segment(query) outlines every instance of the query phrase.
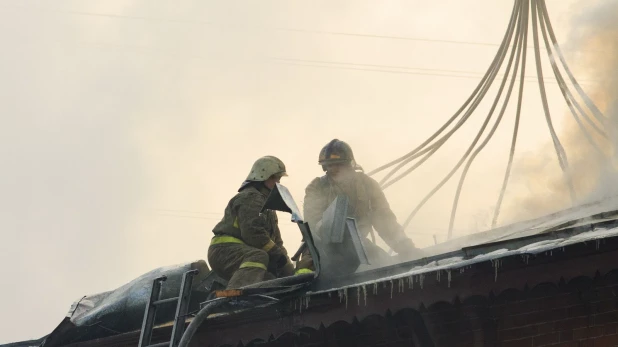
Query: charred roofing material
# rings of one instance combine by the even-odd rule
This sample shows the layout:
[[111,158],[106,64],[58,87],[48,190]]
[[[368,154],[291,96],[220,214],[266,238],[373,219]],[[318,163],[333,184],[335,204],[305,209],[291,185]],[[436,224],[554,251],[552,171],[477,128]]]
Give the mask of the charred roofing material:
[[[383,280],[390,280],[404,278],[443,270],[454,271],[481,262],[491,262],[496,264],[496,272],[499,267],[499,260],[506,257],[515,255],[524,256],[533,256],[537,254],[563,248],[576,243],[595,242],[607,238],[618,236],[618,210],[613,209],[618,205],[618,200],[613,198],[562,211],[545,217],[505,227],[495,231],[486,231],[481,237],[485,238],[488,242],[477,244],[421,259],[375,269],[359,272],[345,276],[325,280],[318,278],[308,294],[315,294],[347,288]],[[470,238],[479,239],[479,235],[471,235]],[[462,239],[456,240],[459,244],[463,243]]]

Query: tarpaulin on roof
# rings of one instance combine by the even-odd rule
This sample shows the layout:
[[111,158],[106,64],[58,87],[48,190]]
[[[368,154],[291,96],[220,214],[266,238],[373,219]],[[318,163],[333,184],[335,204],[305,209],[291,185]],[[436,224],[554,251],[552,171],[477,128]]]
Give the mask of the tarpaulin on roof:
[[[168,277],[162,286],[160,300],[178,296],[181,283],[182,275],[189,270],[196,269],[200,272],[194,277],[191,297],[190,310],[196,310],[199,306],[199,302],[205,300],[214,279],[204,259],[195,262],[158,268],[151,271],[114,290],[91,295],[87,295],[73,303],[66,317],[59,325],[43,342],[42,346],[48,347],[58,346],[87,339],[91,339],[133,331],[141,329],[145,308],[149,299],[154,279],[164,275]],[[176,307],[175,302],[158,307],[155,324],[162,324],[173,320]]]

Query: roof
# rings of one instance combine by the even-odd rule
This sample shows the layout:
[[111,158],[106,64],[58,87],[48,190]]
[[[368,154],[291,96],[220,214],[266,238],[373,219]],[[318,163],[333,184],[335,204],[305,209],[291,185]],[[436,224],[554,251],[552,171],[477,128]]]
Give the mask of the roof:
[[[476,296],[535,287],[543,283],[571,283],[582,276],[591,278],[610,273],[618,267],[614,261],[618,253],[618,222],[615,198],[566,210],[552,215],[498,229],[469,237],[463,237],[451,244],[454,250],[395,265],[361,271],[345,276],[327,279],[319,276],[306,291],[299,291],[296,296],[271,307],[255,309],[209,319],[208,324],[200,329],[199,340],[218,345],[244,343],[256,338],[270,340],[300,329],[321,329],[342,321],[348,323],[374,314],[383,315],[388,311],[396,312],[404,308],[417,308],[439,302],[463,301]],[[472,246],[454,247],[468,242]],[[480,238],[486,241],[475,244]]]
[[1,345],[0,346],[5,347],[33,347],[38,346],[42,343],[45,338],[45,337],[34,340],[30,340],[5,344]]
[[515,255],[525,258],[545,252],[552,252],[574,244],[600,240],[618,236],[618,198],[609,198],[565,210],[543,217],[459,238],[424,250],[428,254],[435,254],[428,257],[399,264],[357,272],[348,276],[322,281],[318,278],[307,295],[311,295],[386,281],[397,280],[410,277],[420,280],[429,273],[439,273],[443,270],[448,278],[450,271],[462,269],[481,262],[490,262],[498,274],[500,265],[500,259]]
[[[469,259],[459,260],[455,257],[443,258],[425,266],[409,264],[398,270],[386,268],[357,273],[352,276],[356,282],[343,285],[336,285],[351,280],[343,278],[322,290],[311,289],[299,297],[286,300],[270,307],[259,308],[208,320],[195,337],[197,341],[206,341],[213,346],[226,345],[248,345],[249,341],[257,339],[272,341],[291,332],[322,330],[344,322],[353,323],[374,315],[389,316],[406,309],[422,311],[435,305],[474,301],[476,297],[484,297],[495,303],[498,297],[507,297],[514,293],[526,293],[546,285],[571,290],[575,286],[588,286],[590,281],[601,282],[609,278],[615,283],[618,276],[618,266],[615,261],[618,256],[618,236],[615,228],[595,228],[598,230],[577,232],[578,237],[557,238],[552,242],[529,241],[528,246],[484,253],[480,256],[470,254]],[[564,232],[576,232],[571,229]]]
[[[430,275],[440,280],[442,277],[450,288],[451,276],[469,271],[473,267],[486,267],[488,263],[492,269],[494,282],[499,278],[503,260],[518,258],[520,263],[541,255],[549,256],[561,250],[569,257],[569,249],[583,244],[599,249],[604,241],[618,237],[618,199],[607,199],[559,212],[548,216],[456,239],[424,250],[431,256],[390,266],[366,270],[335,278],[325,278],[321,275],[308,287],[300,289],[293,295],[282,301],[282,305],[297,300],[308,306],[309,298],[335,294],[338,297],[347,298],[348,292],[358,295],[377,289],[378,284],[385,285],[390,284],[391,293],[406,285],[422,287]],[[79,325],[80,321],[97,310],[90,309],[77,315],[70,314],[56,330],[51,334],[68,343],[65,334]],[[149,274],[139,278],[122,291],[130,287],[143,287],[142,282],[146,284],[154,274]],[[241,315],[227,316],[222,314],[217,321],[236,321]],[[135,328],[141,324],[141,309],[136,308]],[[97,337],[104,338],[113,334],[96,331]],[[141,298],[146,296],[142,288],[134,292]],[[77,340],[83,341],[90,339],[82,334]],[[123,329],[124,334],[129,333],[132,329]],[[76,313],[78,305],[70,311]],[[24,345],[17,346],[29,346],[26,340]]]
[[559,229],[589,224],[589,218],[593,218],[598,222],[605,218],[609,220],[618,218],[618,214],[614,213],[618,208],[618,196],[614,196],[589,202],[558,211],[544,216],[472,234],[453,239],[425,249],[433,255],[448,253],[466,247],[500,241],[507,241],[548,232]]

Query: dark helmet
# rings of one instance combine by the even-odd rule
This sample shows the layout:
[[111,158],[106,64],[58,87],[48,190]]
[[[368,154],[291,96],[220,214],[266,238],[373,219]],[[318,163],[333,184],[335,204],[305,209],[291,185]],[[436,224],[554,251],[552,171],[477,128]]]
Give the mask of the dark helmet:
[[325,166],[328,164],[343,163],[351,164],[355,168],[357,167],[354,157],[353,152],[350,146],[345,142],[337,139],[333,139],[333,140],[323,147],[319,155],[319,159],[318,163],[322,166],[325,172],[326,170]]

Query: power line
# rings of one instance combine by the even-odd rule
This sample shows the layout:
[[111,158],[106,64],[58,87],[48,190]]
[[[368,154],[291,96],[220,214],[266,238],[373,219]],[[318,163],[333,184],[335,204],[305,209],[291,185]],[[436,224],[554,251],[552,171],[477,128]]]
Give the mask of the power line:
[[[276,27],[244,26],[249,29],[256,28],[278,31],[321,35],[353,37],[380,39],[397,40],[436,43],[495,47],[499,47],[500,43],[457,40],[438,39],[390,35],[385,35],[332,31],[320,30]],[[208,21],[192,20],[149,17],[112,14],[93,12],[66,10],[61,10],[45,8],[36,8],[21,6],[0,6],[0,8],[19,10],[31,12],[53,13],[80,16],[97,17],[128,20],[156,21],[165,22],[191,24],[204,24],[209,25],[230,26]],[[574,49],[571,51],[583,51]],[[594,52],[603,52],[598,50]]]
[[21,10],[27,12],[33,12],[52,13],[92,17],[99,17],[117,19],[137,20],[150,21],[155,21],[179,23],[213,24],[212,22],[207,21],[187,20],[163,18],[158,18],[137,16],[133,16],[113,14],[68,10],[61,10],[46,8],[36,8],[21,6],[0,6],[0,8],[8,9]]
[[[304,59],[268,57],[267,58],[286,65],[292,65],[332,69],[367,71],[389,73],[396,73],[431,76],[476,79],[484,74],[483,72],[465,71],[460,70],[432,69],[390,65],[368,64],[364,64]],[[4,8],[9,8],[30,11],[35,11],[57,13],[84,16],[106,17],[117,19],[147,20],[186,23],[215,24],[213,22],[205,21],[184,20],[120,15],[68,10],[36,9],[18,6],[4,6]],[[284,28],[270,28],[275,30],[321,34],[354,36],[380,38],[384,38],[419,41],[466,44],[492,46],[499,46],[499,44],[478,42],[461,41],[405,37],[350,33],[300,29]],[[127,49],[153,50],[177,56],[183,56],[169,51],[150,47],[144,47],[132,45],[125,45],[102,43],[86,43],[86,45],[106,46]],[[313,64],[329,64],[347,66],[356,66],[356,68],[343,68],[328,66],[319,66]],[[435,73],[382,70],[385,69],[430,71]],[[203,60],[208,59],[207,57],[192,55],[190,58]],[[525,76],[525,78],[535,80],[535,76]],[[462,76],[453,74],[467,74],[476,76]],[[552,84],[557,84],[554,79],[550,79]]]
[[[383,69],[393,69],[393,72],[400,72],[396,70],[416,70],[426,72],[440,72],[458,74],[475,75],[473,76],[464,76],[469,77],[477,78],[482,76],[485,72],[459,70],[439,69],[424,68],[403,66],[391,65],[369,64],[365,64],[345,62],[301,59],[290,58],[268,57],[270,59],[293,65],[295,63],[318,64],[323,64],[341,66],[347,66],[368,67],[370,71],[385,71]],[[529,75],[523,77],[527,79],[536,79],[536,76]],[[544,78],[547,80],[556,81],[556,78]],[[599,82],[594,80],[589,80],[586,82]],[[504,74],[497,74],[498,78]],[[313,65],[305,65],[308,66],[315,66]],[[438,75],[443,77],[443,74]]]
[[[278,31],[326,35],[358,37],[385,39],[414,41],[469,45],[488,46],[499,46],[499,44],[494,43],[450,40],[423,38],[399,36],[383,35],[326,31],[306,29],[302,29],[279,27],[261,27],[267,29]],[[201,24],[216,25],[216,23],[209,21],[190,20],[133,16],[80,11],[68,10],[61,10],[46,8],[36,8],[21,6],[0,6],[2,8],[20,10],[30,12],[52,13],[81,16],[96,17],[131,20],[158,21],[192,24]]]
[[368,34],[356,33],[336,32],[315,30],[303,29],[284,28],[279,27],[277,28],[272,28],[279,31],[295,32],[336,36],[362,37],[367,38],[414,41],[438,43],[455,44],[466,45],[489,46],[499,46],[499,44],[486,42],[460,41],[455,40],[435,39],[413,37],[399,36]]
[[[378,72],[396,74],[406,74],[415,75],[430,76],[447,77],[454,78],[473,79],[478,80],[481,76],[480,72],[477,76],[471,76],[451,74],[446,73],[444,74],[424,72],[404,71],[400,71],[380,69],[363,68],[359,68],[340,66],[333,66],[314,64],[309,64],[295,63],[291,62],[289,63],[279,63],[284,65],[299,66],[320,68],[327,69],[343,70],[362,71]],[[528,77],[525,77],[524,81],[528,83],[532,82],[536,83],[538,81],[532,76]],[[544,83],[549,84],[558,84],[557,81],[549,79],[544,79]],[[584,83],[579,83],[582,85],[588,85],[590,84]]]
[[169,214],[159,213],[155,213],[155,215],[164,217],[168,217],[183,218],[193,219],[210,220],[219,221],[222,219],[220,218],[209,217],[199,216],[183,215]]
[[[206,216],[209,215],[218,215],[223,216],[223,213],[211,212],[206,212],[194,211],[178,209],[161,209],[158,208],[154,209],[149,209],[156,211],[164,211],[184,213],[190,213],[198,215],[192,215],[168,213],[154,213],[155,215],[164,217],[183,218],[191,219],[210,220],[220,221],[222,218],[216,218],[213,216]],[[283,221],[280,221],[279,225],[278,225],[280,229],[289,229],[295,226],[295,223],[287,220]],[[406,234],[421,236],[431,237],[437,234],[430,232],[406,232]],[[419,229],[442,231],[445,231],[441,228],[431,227],[423,227]],[[202,216],[198,216],[201,214]]]
[[[331,69],[364,71],[397,74],[405,74],[456,78],[473,79],[478,79],[484,74],[483,72],[459,70],[441,69],[434,69],[419,67],[400,66],[396,65],[364,64],[358,63],[307,59],[285,58],[268,56],[266,62],[281,65],[311,67]],[[182,57],[199,60],[208,60],[208,57],[197,55],[184,55],[163,49],[132,45],[127,45],[111,43],[89,42],[71,42],[56,40],[54,41],[58,43],[73,45],[79,47],[87,47],[108,48],[131,50],[137,53],[164,56]],[[536,76],[526,76],[526,82],[536,82]],[[556,80],[551,78],[546,78],[548,84],[557,84]],[[599,82],[595,80],[587,80],[587,82]],[[588,85],[586,82],[581,85]],[[503,76],[499,74],[496,76]]]
[[169,212],[188,213],[193,214],[212,215],[222,216],[224,214],[220,212],[208,212],[196,211],[177,209],[172,209],[152,208],[154,209],[149,209],[154,211]]

